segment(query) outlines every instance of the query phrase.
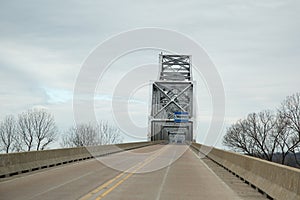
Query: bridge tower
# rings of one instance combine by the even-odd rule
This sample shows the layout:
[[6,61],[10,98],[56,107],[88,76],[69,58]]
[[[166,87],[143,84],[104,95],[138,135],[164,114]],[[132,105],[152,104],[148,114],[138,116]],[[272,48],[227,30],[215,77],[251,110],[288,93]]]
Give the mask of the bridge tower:
[[150,141],[163,140],[169,141],[169,143],[183,143],[193,141],[193,87],[192,74],[191,55],[163,55],[162,52],[159,56],[159,66],[160,64],[159,80],[154,82],[152,85],[152,100],[150,118]]

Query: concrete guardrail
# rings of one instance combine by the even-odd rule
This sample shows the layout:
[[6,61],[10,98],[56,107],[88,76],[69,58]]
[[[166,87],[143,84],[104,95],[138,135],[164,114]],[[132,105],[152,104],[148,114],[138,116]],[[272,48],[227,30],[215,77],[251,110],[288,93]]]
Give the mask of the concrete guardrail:
[[195,143],[192,143],[192,147],[200,152],[204,154],[209,158],[225,168],[231,172],[238,176],[246,182],[254,186],[259,190],[265,193],[270,197],[275,199],[294,200],[300,200],[300,169],[295,168],[267,161],[257,158],[223,150]]
[[64,164],[79,161],[88,159],[100,156],[104,156],[110,154],[133,149],[139,148],[151,145],[160,143],[160,141],[155,142],[143,142],[129,143],[109,145],[87,147],[69,148],[48,150],[13,153],[4,154],[0,154],[0,178],[4,178],[18,174],[50,167]]

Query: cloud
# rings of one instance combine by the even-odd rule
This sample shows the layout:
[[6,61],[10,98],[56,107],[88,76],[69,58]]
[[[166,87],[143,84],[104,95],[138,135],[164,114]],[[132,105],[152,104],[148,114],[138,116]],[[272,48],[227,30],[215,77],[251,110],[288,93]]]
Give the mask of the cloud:
[[70,91],[62,89],[44,88],[42,89],[44,89],[47,96],[47,102],[51,104],[63,103],[72,100],[72,91]]
[[[34,106],[45,106],[54,113],[57,120],[61,127],[66,127],[73,123],[72,108],[72,94],[74,85],[82,63],[95,46],[112,35],[132,28],[143,27],[160,27],[179,31],[191,37],[205,48],[216,66],[224,83],[226,98],[226,119],[231,122],[236,119],[243,117],[248,113],[262,109],[276,107],[284,97],[298,91],[300,82],[298,75],[300,71],[299,64],[300,59],[299,38],[300,29],[299,24],[300,7],[298,1],[292,0],[283,1],[279,0],[252,1],[222,0],[203,1],[193,0],[187,2],[181,1],[135,1],[131,0],[121,1],[47,1],[29,0],[25,5],[14,1],[2,1],[0,8],[0,89],[1,117],[7,114],[17,113]],[[110,112],[108,104],[112,100],[113,90],[124,75],[131,67],[146,63],[157,63],[158,52],[149,51],[134,54],[120,59],[115,63],[98,85],[95,98],[97,108]],[[205,131],[211,110],[209,91],[205,88],[200,76],[198,78],[199,114],[202,121],[201,131]],[[145,89],[131,99],[130,106],[134,119],[142,119],[144,112],[138,112],[141,106],[146,106],[149,101],[149,90]],[[115,100],[126,103],[127,98],[119,94]],[[143,79],[147,76],[141,73],[137,78]]]

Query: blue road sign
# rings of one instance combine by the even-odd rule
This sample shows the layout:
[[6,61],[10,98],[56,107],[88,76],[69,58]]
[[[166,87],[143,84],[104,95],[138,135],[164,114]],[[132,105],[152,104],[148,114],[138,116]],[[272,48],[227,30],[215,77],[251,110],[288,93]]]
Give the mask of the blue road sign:
[[188,122],[189,120],[189,113],[187,112],[174,112],[174,122],[177,123]]

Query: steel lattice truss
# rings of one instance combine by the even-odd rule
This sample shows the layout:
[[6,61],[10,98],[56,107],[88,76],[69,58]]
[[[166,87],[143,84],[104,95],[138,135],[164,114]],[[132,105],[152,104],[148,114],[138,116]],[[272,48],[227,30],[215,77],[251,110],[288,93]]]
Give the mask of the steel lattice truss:
[[193,85],[189,82],[164,82],[160,81],[153,84],[152,107],[152,111],[151,116],[156,119],[174,119],[174,112],[185,112],[192,113],[192,101]]
[[[192,128],[193,124],[192,120],[193,114],[193,86],[191,68],[191,56],[187,55],[166,55],[160,54],[160,80],[153,83],[152,88],[152,102],[150,119],[151,129],[151,140],[166,140],[171,135],[169,133],[181,135],[179,136],[185,135],[186,139],[190,141],[192,140]],[[188,119],[183,123],[177,123],[176,116],[179,113],[184,113]]]
[[160,76],[160,80],[177,80],[181,81],[186,80],[191,80],[191,60],[190,56],[186,55],[164,55],[160,54],[161,71]]

